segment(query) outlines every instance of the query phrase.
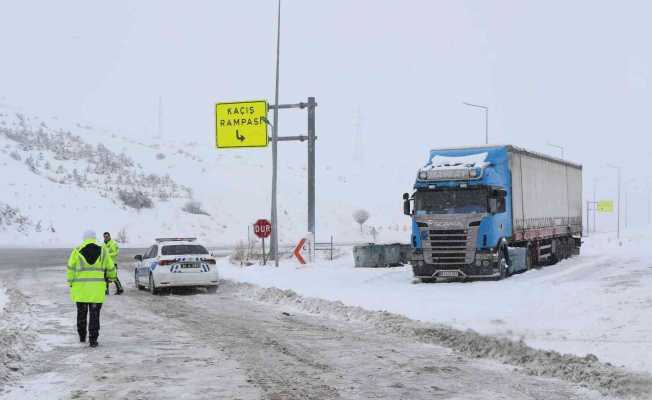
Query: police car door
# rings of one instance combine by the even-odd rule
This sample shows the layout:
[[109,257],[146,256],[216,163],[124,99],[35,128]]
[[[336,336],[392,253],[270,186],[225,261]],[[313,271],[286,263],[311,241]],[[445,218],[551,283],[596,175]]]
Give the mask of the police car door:
[[139,263],[138,270],[138,279],[140,284],[148,285],[149,280],[149,274],[151,263],[153,262],[152,258],[155,257],[155,250],[156,246],[154,245],[149,248],[143,255],[143,260]]

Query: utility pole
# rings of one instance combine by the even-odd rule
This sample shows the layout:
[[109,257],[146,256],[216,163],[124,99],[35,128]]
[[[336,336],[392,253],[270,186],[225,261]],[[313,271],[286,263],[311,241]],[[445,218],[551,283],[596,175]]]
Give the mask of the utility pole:
[[275,266],[279,267],[278,248],[278,230],[277,207],[277,172],[278,164],[277,160],[278,118],[279,90],[279,75],[280,53],[280,32],[281,0],[278,0],[277,31],[276,67],[275,82],[275,106],[273,111],[272,144],[273,171],[272,174],[272,194],[271,217],[272,229],[270,245]]
[[[602,178],[594,177],[593,182],[593,202],[597,204],[597,181]],[[593,232],[597,232],[597,212],[594,212],[593,217]]]
[[483,109],[485,112],[485,144],[489,144],[488,135],[488,116],[489,110],[488,106],[474,104],[466,102],[463,102],[463,104],[472,107]]
[[617,197],[618,206],[617,209],[617,225],[618,223],[617,232],[617,238],[620,239],[620,227],[621,205],[621,167],[610,164],[605,165],[610,168],[613,168],[617,170],[617,181],[618,179],[617,188],[618,192]]
[[628,200],[628,194],[627,185],[625,188],[624,198],[625,202],[624,210],[625,218],[624,216],[625,222],[625,228],[628,229],[628,213],[629,209]]

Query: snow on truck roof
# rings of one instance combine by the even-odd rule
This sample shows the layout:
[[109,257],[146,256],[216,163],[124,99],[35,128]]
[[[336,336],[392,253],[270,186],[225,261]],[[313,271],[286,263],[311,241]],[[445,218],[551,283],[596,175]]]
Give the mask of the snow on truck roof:
[[582,169],[582,165],[556,157],[522,148],[514,145],[494,144],[486,144],[484,145],[472,145],[455,147],[441,148],[435,148],[430,150],[431,152],[436,151],[463,150],[471,150],[476,149],[481,150],[485,149],[505,147],[508,151],[512,151],[517,153],[524,154],[534,157],[567,165],[575,168]]

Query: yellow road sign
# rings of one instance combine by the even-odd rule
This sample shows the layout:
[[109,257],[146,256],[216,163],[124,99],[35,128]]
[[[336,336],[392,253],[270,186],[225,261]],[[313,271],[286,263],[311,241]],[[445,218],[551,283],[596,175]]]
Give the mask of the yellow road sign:
[[268,135],[266,119],[268,111],[268,106],[266,101],[263,100],[259,101],[234,102],[230,103],[217,103],[215,112],[216,120],[216,148],[235,148],[266,147],[268,144]]
[[612,200],[602,200],[597,202],[597,211],[603,213],[612,213],[614,210],[614,204]]

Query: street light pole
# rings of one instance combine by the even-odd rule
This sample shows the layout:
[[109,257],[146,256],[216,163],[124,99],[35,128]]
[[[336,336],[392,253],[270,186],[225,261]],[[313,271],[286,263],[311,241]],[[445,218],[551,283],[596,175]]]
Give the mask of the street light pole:
[[549,142],[547,144],[552,147],[554,147],[560,150],[561,152],[561,158],[564,159],[564,147],[559,145],[553,144]]
[[279,75],[280,53],[280,26],[281,4],[281,0],[278,0],[277,32],[276,64],[275,87],[275,105],[273,115],[272,152],[273,160],[272,189],[272,202],[271,217],[272,229],[270,245],[276,268],[279,266],[278,249],[278,230],[277,207],[277,172],[278,164],[277,155],[278,133],[278,116],[279,94]]
[[[594,177],[593,182],[593,202],[597,204],[597,181],[602,178]],[[597,232],[597,212],[594,211],[593,216],[593,232]]]
[[621,168],[622,167],[609,164],[605,165],[610,168],[613,168],[617,170],[617,181],[618,179],[617,188],[618,192],[617,197],[618,206],[617,213],[617,225],[618,223],[617,232],[617,238],[620,239],[620,226],[621,204]]
[[488,135],[488,116],[489,110],[488,106],[474,104],[466,102],[463,102],[463,104],[472,107],[483,109],[485,112],[485,144],[489,144]]

